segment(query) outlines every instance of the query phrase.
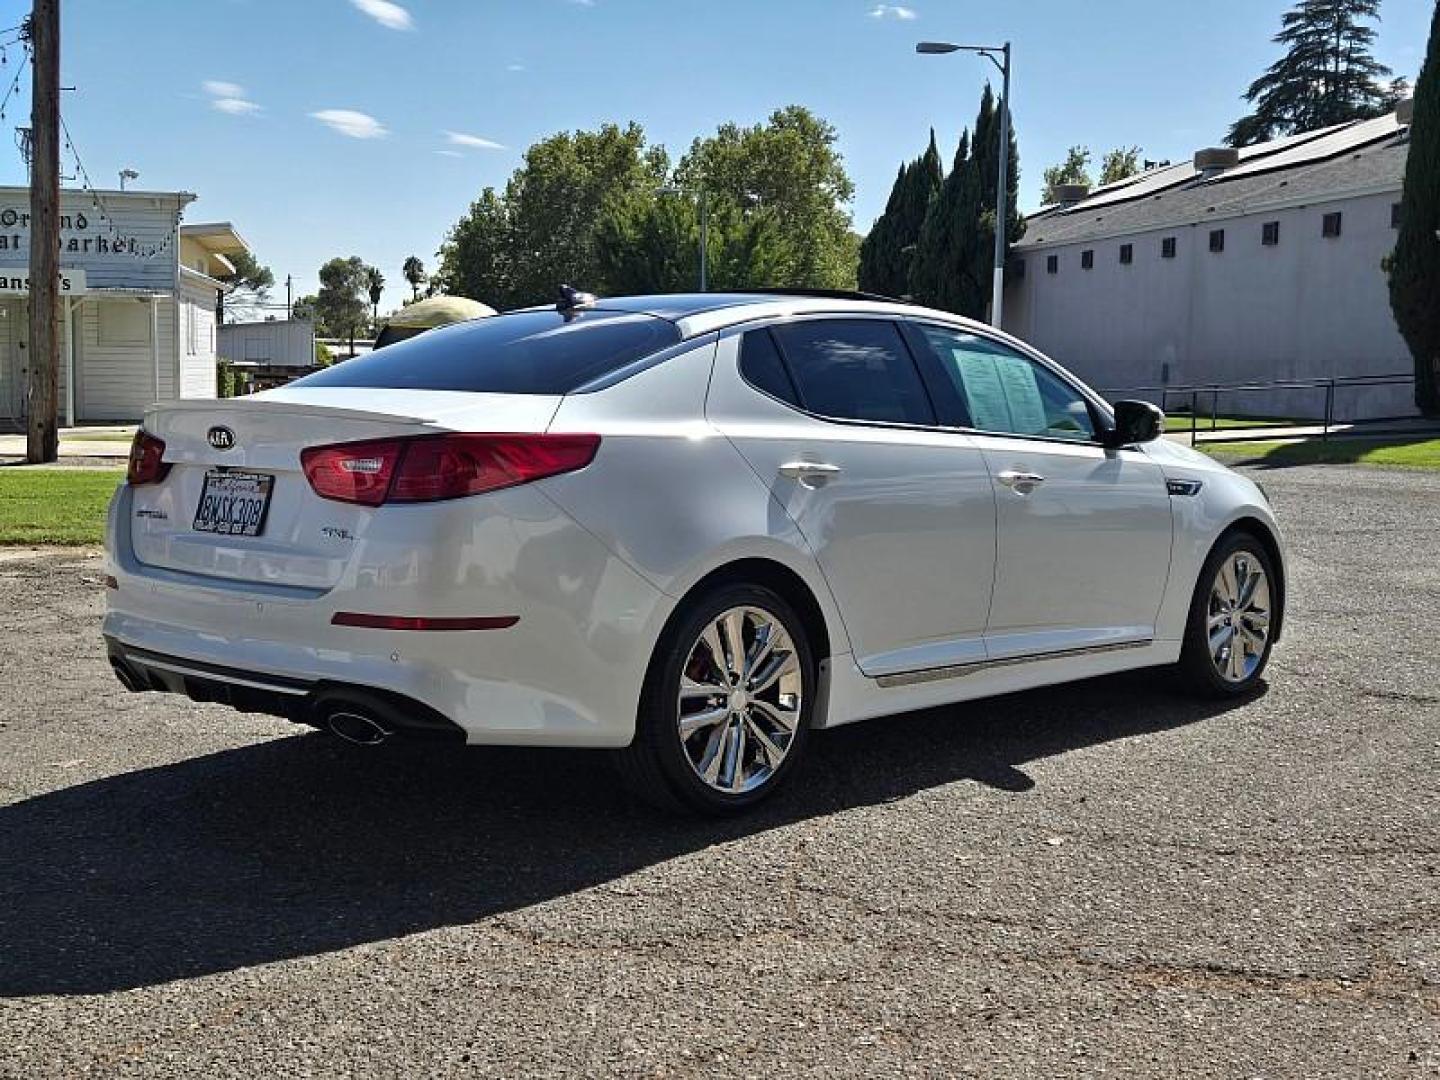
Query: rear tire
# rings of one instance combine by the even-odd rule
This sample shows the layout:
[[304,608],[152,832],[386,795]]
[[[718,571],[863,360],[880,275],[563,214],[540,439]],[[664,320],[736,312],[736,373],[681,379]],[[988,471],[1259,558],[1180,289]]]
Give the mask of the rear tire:
[[1204,697],[1223,698],[1242,696],[1254,690],[1267,668],[1273,643],[1274,605],[1279,596],[1278,582],[1267,548],[1250,532],[1234,532],[1222,538],[1211,551],[1199,576],[1188,616],[1179,670],[1189,689]]
[[723,816],[747,810],[780,789],[798,766],[807,745],[816,685],[816,665],[802,619],[781,595],[757,584],[724,584],[694,599],[663,635],[650,665],[637,716],[636,733],[630,746],[616,754],[616,767],[628,787],[641,798],[664,809]]

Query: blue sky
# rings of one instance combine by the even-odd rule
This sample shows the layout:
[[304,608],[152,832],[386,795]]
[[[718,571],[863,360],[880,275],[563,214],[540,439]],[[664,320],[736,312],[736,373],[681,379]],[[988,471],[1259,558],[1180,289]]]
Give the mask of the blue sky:
[[[187,220],[230,219],[281,280],[293,273],[297,295],[314,290],[317,267],[328,256],[356,254],[380,267],[389,281],[384,306],[400,302],[402,259],[416,253],[429,265],[447,229],[485,184],[502,185],[529,143],[554,131],[635,119],[677,159],[693,138],[725,121],[756,122],[780,105],[800,102],[831,121],[857,189],[853,218],[862,233],[883,207],[898,162],[919,153],[933,124],[948,162],[961,127],[972,122],[981,85],[993,69],[980,57],[916,57],[912,44],[922,38],[1015,43],[1014,112],[1021,156],[1023,208],[1037,205],[1042,170],[1075,142],[1103,149],[1137,143],[1148,157],[1177,159],[1217,140],[1241,110],[1240,91],[1277,55],[1270,41],[1288,0],[1113,0],[1093,5],[1064,0],[906,0],[897,6],[866,0],[225,0],[62,0],[64,112],[80,154],[97,185],[113,186],[121,166],[140,171],[139,187],[196,192]],[[1434,0],[1384,0],[1377,54],[1412,79],[1421,62]],[[24,172],[9,131],[0,146],[0,183],[24,183]],[[28,121],[28,82],[6,111],[5,127]],[[0,0],[0,27],[18,23],[30,4]]]

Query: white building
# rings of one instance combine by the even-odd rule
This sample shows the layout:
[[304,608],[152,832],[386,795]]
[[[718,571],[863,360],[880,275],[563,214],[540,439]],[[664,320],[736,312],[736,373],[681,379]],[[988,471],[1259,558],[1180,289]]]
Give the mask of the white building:
[[[217,306],[226,286],[216,278],[234,269],[227,257],[249,249],[229,223],[180,225],[182,213],[195,196],[183,193],[64,190],[61,194],[62,327],[60,336],[59,411],[61,424],[138,420],[154,400],[215,397],[215,330]],[[29,189],[0,186],[0,427],[22,427],[27,414]]]
[[218,357],[247,372],[259,385],[266,386],[282,384],[313,369],[315,364],[316,342],[313,322],[302,319],[272,319],[258,322],[238,322],[224,323],[219,327],[217,353]]
[[[1408,107],[1398,115],[1350,123],[1236,151],[1201,151],[1193,162],[1161,167],[1032,215],[1008,276],[1004,327],[1054,356],[1096,387],[1119,391],[1142,387],[1248,383],[1410,373],[1413,362],[1393,320],[1382,261],[1394,249],[1408,145]],[[1342,389],[1334,399],[1337,417],[1410,415],[1414,411],[1412,386],[1394,385]],[[1228,395],[1219,402],[1220,411],[1317,417],[1323,414],[1324,391],[1291,390],[1261,395]]]

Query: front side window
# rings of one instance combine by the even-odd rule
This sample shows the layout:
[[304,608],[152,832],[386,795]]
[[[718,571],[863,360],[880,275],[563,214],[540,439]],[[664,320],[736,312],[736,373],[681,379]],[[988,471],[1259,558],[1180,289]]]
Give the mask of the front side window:
[[994,433],[1045,437],[1079,441],[1093,441],[1097,433],[1090,408],[1081,394],[1044,366],[988,338],[932,325],[919,325],[919,329],[939,357],[946,374],[961,397],[974,429]]
[[773,327],[771,331],[803,409],[825,417],[859,421],[933,425],[937,421],[919,372],[896,326],[890,321],[829,319],[797,322]]

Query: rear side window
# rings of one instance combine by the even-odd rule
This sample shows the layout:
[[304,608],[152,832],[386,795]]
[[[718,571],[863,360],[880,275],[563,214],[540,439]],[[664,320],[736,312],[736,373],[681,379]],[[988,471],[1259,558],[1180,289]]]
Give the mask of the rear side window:
[[793,406],[800,406],[799,397],[787,372],[780,354],[768,330],[746,332],[742,340],[740,360],[740,371],[745,380],[758,389]]
[[502,315],[432,330],[298,380],[291,385],[446,390],[522,394],[565,394],[681,340],[674,323],[648,315],[598,310],[583,311],[566,316],[549,310]]
[[771,328],[785,364],[803,407],[810,412],[837,419],[928,425],[936,424],[935,415],[920,375],[896,325],[886,320],[834,320],[801,321]]

